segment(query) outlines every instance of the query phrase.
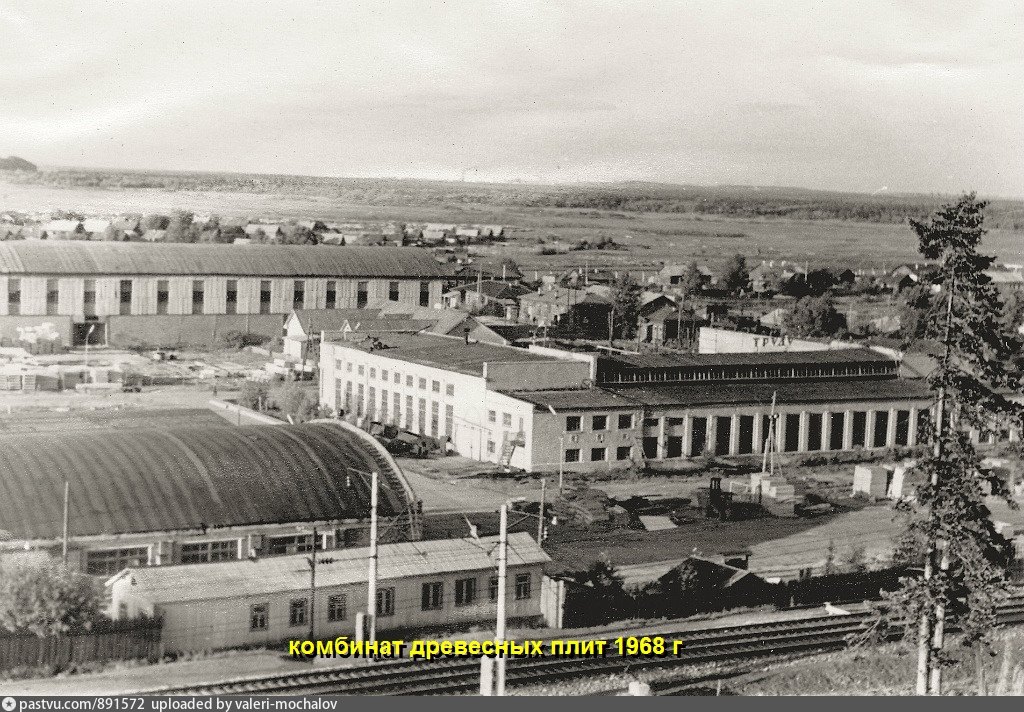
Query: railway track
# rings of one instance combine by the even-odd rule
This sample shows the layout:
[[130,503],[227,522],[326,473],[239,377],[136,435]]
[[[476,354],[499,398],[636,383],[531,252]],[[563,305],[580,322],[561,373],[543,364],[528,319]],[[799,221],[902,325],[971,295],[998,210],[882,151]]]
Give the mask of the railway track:
[[[676,654],[663,657],[623,657],[614,652],[601,657],[585,658],[517,658],[507,663],[506,684],[510,687],[540,684],[596,675],[715,662],[721,662],[825,652],[845,648],[853,637],[866,631],[872,615],[864,612],[838,616],[830,616],[697,630],[683,630],[658,633],[667,639],[682,639],[686,645]],[[368,665],[306,671],[210,684],[153,690],[152,695],[265,694],[429,695],[434,694],[458,694],[477,691],[481,664],[475,659],[404,660],[382,661]],[[1011,598],[1000,607],[997,620],[1000,625],[1024,624],[1024,599],[1023,595]],[[686,687],[688,680],[658,686],[658,694],[671,694],[670,690]]]

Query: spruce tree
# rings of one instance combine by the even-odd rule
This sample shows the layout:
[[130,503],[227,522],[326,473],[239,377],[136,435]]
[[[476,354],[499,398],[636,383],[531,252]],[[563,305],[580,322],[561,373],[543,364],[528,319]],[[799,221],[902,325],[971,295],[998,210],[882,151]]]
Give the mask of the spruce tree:
[[1000,485],[982,468],[970,434],[990,431],[996,422],[1021,434],[1024,423],[1024,407],[1007,397],[1022,390],[1019,374],[1006,367],[1021,344],[1000,318],[1003,309],[998,292],[984,272],[995,259],[979,254],[986,204],[971,193],[939,209],[927,221],[911,221],[923,256],[938,263],[931,281],[939,290],[940,309],[933,312],[927,332],[942,344],[943,356],[928,380],[937,400],[933,414],[923,433],[931,443],[930,452],[918,462],[925,479],[910,510],[909,533],[925,543],[923,578],[906,579],[894,598],[898,609],[917,620],[918,661],[917,690],[919,694],[941,694],[941,669],[947,660],[945,629],[955,619],[969,645],[983,645],[994,623],[995,607],[1005,587],[1005,571],[1013,553],[1009,543],[996,531],[985,502],[987,489],[1000,493]]

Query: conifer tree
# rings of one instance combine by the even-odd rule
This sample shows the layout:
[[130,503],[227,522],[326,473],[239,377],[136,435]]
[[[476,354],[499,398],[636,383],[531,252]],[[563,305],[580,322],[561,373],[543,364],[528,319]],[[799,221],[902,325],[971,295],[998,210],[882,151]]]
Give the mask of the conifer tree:
[[923,433],[931,443],[930,453],[918,462],[925,479],[910,510],[910,534],[925,542],[923,578],[906,579],[893,599],[897,609],[917,620],[918,663],[916,691],[920,694],[941,694],[942,667],[947,660],[945,634],[948,624],[954,619],[963,632],[966,644],[983,645],[994,621],[995,607],[1005,585],[1005,572],[1011,556],[1010,544],[996,531],[985,502],[987,488],[999,493],[1000,485],[982,468],[970,434],[989,431],[996,422],[1021,434],[1024,423],[1024,407],[1006,397],[1021,390],[1020,375],[1006,367],[1020,343],[999,317],[1004,312],[998,292],[984,272],[995,260],[976,251],[985,232],[983,225],[986,203],[970,193],[941,208],[925,221],[911,221],[923,256],[939,264],[931,280],[939,289],[941,309],[934,310],[928,332],[943,345],[943,356],[928,380],[937,400],[933,414]]

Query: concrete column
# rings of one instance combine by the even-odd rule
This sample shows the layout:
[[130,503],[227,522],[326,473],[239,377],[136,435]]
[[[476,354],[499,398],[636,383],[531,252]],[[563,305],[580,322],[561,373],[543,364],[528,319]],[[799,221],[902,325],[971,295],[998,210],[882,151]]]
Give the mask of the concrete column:
[[909,409],[910,417],[909,415],[908,434],[908,446],[913,446],[917,445],[917,422],[919,410],[917,407],[910,407]]
[[729,454],[734,455],[738,454],[739,446],[739,440],[740,418],[738,414],[734,414],[731,418],[729,449]]
[[875,448],[874,437],[874,431],[876,419],[876,414],[874,409],[869,409],[866,411],[865,426],[865,449]]
[[774,446],[777,453],[783,453],[786,433],[786,413],[776,411],[775,430],[775,441]]
[[761,454],[763,451],[763,444],[765,435],[762,431],[762,425],[764,414],[760,412],[754,413],[753,436],[753,454]]
[[[657,452],[657,460],[666,460],[667,454],[666,417],[659,417]],[[641,432],[643,432],[642,426],[643,424],[641,419]]]
[[852,449],[853,431],[853,410],[846,410],[844,413],[843,449],[848,450]]
[[714,455],[716,447],[717,425],[717,418],[714,414],[709,414],[706,421],[707,423],[705,445],[705,454]]
[[821,436],[822,440],[821,445],[821,450],[825,451],[830,450],[831,431],[832,427],[831,418],[831,413],[826,411],[822,413],[822,419]]
[[898,410],[895,408],[890,408],[889,411],[886,438],[886,446],[891,447],[895,445],[896,441],[896,434],[897,416]]
[[690,458],[692,439],[692,433],[691,429],[692,425],[690,414],[688,412],[683,415],[682,452],[681,458],[686,459]]
[[798,452],[807,452],[809,435],[809,417],[807,411],[801,411],[799,423]]

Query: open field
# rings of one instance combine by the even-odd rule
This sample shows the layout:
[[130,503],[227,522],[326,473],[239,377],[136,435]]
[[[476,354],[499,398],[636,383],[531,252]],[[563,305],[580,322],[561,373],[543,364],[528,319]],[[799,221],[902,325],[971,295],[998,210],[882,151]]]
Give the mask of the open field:
[[[0,183],[0,209],[24,211],[75,210],[85,214],[162,213],[180,209],[229,217],[287,219],[310,218],[340,221],[440,222],[498,224],[513,227],[508,245],[487,247],[481,251],[511,256],[528,270],[573,266],[629,266],[634,269],[651,269],[662,262],[696,259],[715,264],[740,251],[751,260],[788,259],[815,264],[840,264],[882,268],[898,262],[918,259],[915,236],[907,225],[879,222],[727,217],[697,213],[649,212],[553,207],[526,207],[446,200],[443,194],[432,204],[386,203],[386,196],[374,195],[374,202],[347,202],[331,195],[207,190],[166,190],[154,188],[111,189]],[[994,229],[986,238],[984,248],[1007,262],[1024,262],[1024,233]],[[555,255],[539,255],[541,238],[546,246],[564,251],[582,238],[594,243],[610,237],[624,249],[563,252]]]

